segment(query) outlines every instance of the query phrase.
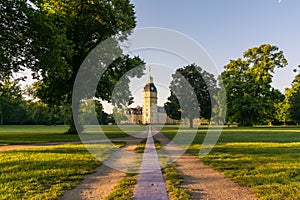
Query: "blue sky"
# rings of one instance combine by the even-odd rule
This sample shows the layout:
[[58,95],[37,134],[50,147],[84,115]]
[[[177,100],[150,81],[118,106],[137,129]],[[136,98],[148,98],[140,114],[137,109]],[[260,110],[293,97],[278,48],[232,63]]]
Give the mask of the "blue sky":
[[250,48],[261,44],[268,43],[278,46],[283,52],[289,63],[288,67],[276,70],[274,77],[274,87],[283,91],[285,87],[289,87],[295,75],[291,70],[300,64],[300,57],[299,53],[300,41],[300,11],[300,0],[274,0],[190,0],[186,1],[174,0],[150,0],[146,1],[138,0],[131,1],[135,6],[137,21],[137,28],[150,27],[158,27],[172,29],[180,32],[192,38],[205,48],[213,60],[220,71],[222,71],[224,66],[228,63],[230,59],[235,59],[242,56],[243,52]]

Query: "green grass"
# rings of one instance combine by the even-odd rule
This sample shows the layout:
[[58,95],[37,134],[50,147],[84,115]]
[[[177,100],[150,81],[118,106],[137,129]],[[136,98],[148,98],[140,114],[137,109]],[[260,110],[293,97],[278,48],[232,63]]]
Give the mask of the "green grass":
[[[300,164],[299,160],[300,156],[300,129],[297,127],[267,127],[239,128],[224,128],[221,136],[217,144],[211,152],[203,160],[206,164],[210,165],[216,169],[224,172],[226,176],[242,186],[251,187],[260,199],[300,199]],[[197,156],[207,129],[205,128],[200,128],[196,137],[193,143],[189,148],[189,152]],[[168,137],[173,138],[177,128],[172,128],[169,132],[166,126],[163,131]],[[188,134],[189,130],[185,129],[186,133]]]
[[134,186],[136,185],[137,181],[137,174],[135,173],[128,172],[125,177],[121,179],[121,180],[114,188],[113,192],[111,192],[106,198],[105,196],[105,200],[132,200],[134,192]]
[[183,175],[176,170],[176,168],[175,164],[170,164],[164,168],[163,171],[164,179],[165,177],[166,186],[168,194],[170,200],[189,200],[191,196],[190,195],[187,191],[181,188],[181,184],[183,183]]
[[137,144],[136,148],[134,150],[135,153],[143,153],[145,148],[145,146],[147,139],[143,139],[139,144]]
[[[2,125],[0,128],[0,145],[26,144],[56,142],[80,141],[79,135],[65,134],[69,127],[67,126],[54,126],[32,125]],[[118,126],[114,125],[105,125],[101,127],[101,131],[105,134],[107,138],[118,138],[127,137],[128,135],[127,133],[131,134],[138,133],[146,128],[142,126],[132,126],[128,125],[126,126],[122,126],[122,131]],[[97,133],[99,133],[99,128],[96,126],[85,126],[86,131],[85,134],[89,139],[97,138]]]
[[233,180],[243,186],[252,187],[261,199],[300,199],[300,165],[299,161],[300,153],[300,143],[244,143],[218,144],[210,155],[203,159],[205,163],[209,164],[220,171],[224,171],[225,175]]
[[96,134],[100,131],[104,133],[105,133],[108,138],[118,138],[127,137],[130,135],[137,133],[139,133],[145,130],[145,126],[125,125],[119,125],[121,126],[115,125],[101,125],[101,129],[99,129],[99,126],[93,126],[89,125],[91,126],[85,126],[85,133],[90,134]]
[[0,179],[0,199],[57,199],[62,195],[64,191],[74,188],[77,184],[81,182],[83,175],[94,172],[94,169],[99,166],[100,162],[107,158],[111,149],[111,146],[107,144],[93,144],[93,146],[97,146],[98,149],[102,149],[102,160],[98,161],[86,149],[83,145],[62,145],[54,147],[39,148],[0,152],[0,166],[1,170]]
[[71,135],[63,134],[67,131],[68,127],[69,126],[32,126],[26,125],[18,126],[2,125],[4,126],[0,126],[0,145],[24,144],[25,144],[49,142],[76,141],[80,140],[78,136],[79,135]]
[[[1,170],[0,177],[0,199],[57,199],[62,195],[64,191],[74,188],[82,179],[83,174],[92,173],[97,166],[101,163],[85,149],[85,145],[60,145],[53,147],[48,147],[0,152],[0,166]],[[79,135],[71,135],[65,134],[69,126],[0,126],[0,145],[24,144],[53,142],[80,141]],[[120,128],[117,126],[101,126],[102,130],[108,138],[117,138],[128,137],[127,133],[132,134],[137,133],[145,129],[145,127],[125,126]],[[97,158],[102,161],[108,158],[112,145],[104,144],[91,144],[89,148],[93,150],[97,148]],[[85,134],[92,137],[100,132],[96,126],[88,126]],[[132,180],[133,176],[129,174],[129,178],[122,181],[121,185],[125,185]],[[117,143],[116,146],[121,147],[125,143]],[[124,196],[129,192],[125,191]]]

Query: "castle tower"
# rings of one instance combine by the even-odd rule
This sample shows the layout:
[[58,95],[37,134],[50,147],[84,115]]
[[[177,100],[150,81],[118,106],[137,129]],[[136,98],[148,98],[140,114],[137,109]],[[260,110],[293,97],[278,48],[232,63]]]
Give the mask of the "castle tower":
[[153,82],[153,78],[149,75],[148,79],[143,91],[143,107],[142,111],[143,115],[142,120],[143,118],[143,124],[147,124],[151,123],[153,124],[158,123],[157,103],[157,89],[154,84]]

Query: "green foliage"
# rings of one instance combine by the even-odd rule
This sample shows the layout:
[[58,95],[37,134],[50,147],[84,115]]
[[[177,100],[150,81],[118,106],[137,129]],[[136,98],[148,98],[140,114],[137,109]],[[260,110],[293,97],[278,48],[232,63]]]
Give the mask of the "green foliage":
[[32,20],[35,10],[29,5],[27,0],[2,0],[0,3],[0,17],[1,21],[0,26],[0,80],[12,76],[12,73],[21,70],[25,67],[29,67],[35,63],[36,61],[34,57],[31,53],[31,41],[32,43],[30,32],[30,21]]
[[[118,42],[125,40],[136,24],[133,6],[129,0],[92,1],[70,0],[65,1],[49,0],[33,0],[29,5],[26,0],[10,1],[6,0],[1,3],[1,10],[0,14],[4,21],[1,25],[1,30],[0,34],[2,43],[0,60],[1,62],[1,75],[11,74],[12,71],[19,71],[22,66],[32,70],[34,78],[39,79],[36,89],[36,95],[45,103],[53,105],[59,105],[71,103],[72,92],[75,78],[80,67],[87,55],[97,46],[105,40],[113,36],[115,43],[113,48],[104,50],[107,57],[114,58],[122,52],[121,48],[118,46]],[[111,92],[116,82],[122,77],[124,73],[140,65],[144,64],[138,57],[132,58],[123,55],[116,59],[111,65],[107,71],[98,87],[97,96],[103,100],[111,101]],[[142,74],[142,68],[135,73],[131,73],[129,76],[134,77]],[[79,108],[79,100],[74,104],[75,116]],[[123,94],[130,95],[128,87],[123,89]],[[74,124],[72,119],[71,124],[74,131]],[[93,96],[87,96],[88,99]]]
[[186,117],[190,119],[190,126],[193,127],[192,122],[194,118],[203,117],[209,119],[211,116],[212,106],[214,99],[212,98],[217,92],[216,81],[213,75],[207,72],[200,67],[194,64],[178,69],[177,69],[175,74],[172,75],[173,79],[170,85],[171,95],[168,99],[168,102],[164,104],[168,115],[169,116],[175,119],[178,119]]
[[107,67],[100,80],[96,92],[96,96],[102,99],[102,100],[106,100],[114,105],[119,108],[125,107],[127,108],[133,101],[133,97],[131,97],[131,93],[129,89],[130,78],[134,78],[135,77],[140,78],[143,74],[144,67],[145,63],[139,57],[135,57],[131,58],[127,55],[122,55],[115,60]]
[[21,123],[21,124],[25,122],[27,117],[26,114],[26,104],[22,97],[20,84],[19,86],[18,81],[19,80],[12,80],[5,78],[0,81],[0,125],[4,124],[17,123]]
[[123,121],[127,120],[127,117],[126,117],[124,109],[120,109],[116,107],[113,108],[113,112],[112,114],[114,119],[116,123],[121,123],[119,122]]
[[292,83],[292,87],[285,92],[287,92],[286,97],[287,95],[287,100],[289,104],[289,106],[287,109],[289,113],[292,120],[298,124],[300,121],[300,74],[299,74],[297,75],[296,75]]
[[171,90],[171,94],[168,98],[168,102],[166,102],[164,106],[168,116],[173,119],[178,120],[182,119],[181,118],[181,112],[182,112],[180,107],[178,99],[176,97],[172,91]]
[[[69,106],[63,105],[49,105],[45,104],[40,101],[36,100],[27,100],[21,95],[25,92],[21,90],[19,83],[18,85],[19,80],[11,80],[5,78],[0,83],[0,124],[35,124],[40,125],[42,124],[47,125],[70,124],[70,115],[71,111]],[[30,90],[34,93],[33,87],[31,88],[27,87],[26,91]]]
[[69,106],[63,105],[49,105],[45,104],[40,101],[28,101],[26,105],[26,106],[28,117],[26,124],[45,125],[65,125],[70,123],[70,117],[71,109]]
[[227,114],[227,121],[236,122],[243,126],[247,126],[259,123],[271,122],[276,117],[274,116],[275,110],[275,104],[283,100],[282,94],[271,86],[273,73],[275,68],[281,68],[286,66],[287,62],[284,57],[283,52],[278,50],[278,47],[267,44],[260,45],[262,46],[252,48],[246,51],[243,59],[239,58],[236,60],[231,60],[230,63],[225,66],[225,70],[220,77],[224,84],[226,91],[228,113]]
[[291,95],[290,89],[286,89],[285,91],[285,95],[283,100],[279,102],[275,103],[275,120],[281,123],[283,123],[283,125],[287,125],[286,124],[291,122],[290,111],[290,104],[289,100]]
[[[59,34],[60,38],[64,38],[62,43],[64,45],[58,48],[59,58],[65,58],[64,51],[62,48],[67,48],[71,47],[70,53],[66,60],[66,67],[61,66],[57,68],[50,67],[38,68],[37,71],[42,71],[43,81],[38,93],[39,97],[43,100],[52,103],[66,100],[70,103],[74,81],[80,66],[88,54],[99,44],[110,37],[114,35],[116,40],[125,40],[131,29],[135,28],[135,19],[133,7],[128,0],[114,1],[87,1],[83,2],[78,0],[61,1],[45,0],[36,4],[51,21],[54,30],[59,27],[63,27],[63,32]],[[125,69],[130,69],[136,67],[135,63],[130,63],[133,65],[124,65],[124,60],[130,60],[130,57],[122,57],[114,62],[111,68],[114,73],[109,74],[108,78],[99,85],[97,95],[100,99],[111,101],[110,97],[111,93],[106,90],[111,91],[116,80],[122,76]],[[117,45],[114,52],[112,49],[106,50],[109,56],[114,57],[116,52],[118,54],[121,50]],[[76,102],[73,102],[73,112],[77,113]],[[93,96],[86,96],[87,99]],[[64,85],[63,89],[60,85]]]
[[[225,120],[227,112],[226,101],[226,91],[223,85],[221,84],[223,84],[220,79],[219,82],[219,87],[217,92],[218,93],[214,95],[213,98],[216,102],[212,109],[213,115],[211,119],[217,124],[225,124]],[[202,122],[202,119],[201,120]]]

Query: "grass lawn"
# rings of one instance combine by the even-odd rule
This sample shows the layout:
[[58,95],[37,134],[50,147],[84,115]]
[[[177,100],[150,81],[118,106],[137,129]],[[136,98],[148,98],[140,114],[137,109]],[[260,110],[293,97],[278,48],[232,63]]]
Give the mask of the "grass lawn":
[[[73,188],[81,181],[83,174],[92,173],[101,162],[109,157],[109,153],[114,147],[108,144],[90,144],[92,149],[97,149],[97,156],[98,160],[87,151],[84,145],[79,144],[77,145],[61,145],[53,147],[39,147],[35,148],[9,151],[0,151],[0,199],[57,199],[63,194],[64,190],[68,190]],[[80,140],[79,135],[70,135],[64,134],[69,126],[0,126],[0,145],[23,144],[34,143],[55,142],[76,141]],[[102,128],[108,138],[124,137],[128,135],[123,132],[116,126],[102,126]],[[123,143],[115,143],[116,147],[124,145]],[[93,131],[86,134],[98,134]],[[131,129],[128,125],[127,129]]]
[[[211,152],[202,160],[207,164],[212,166],[216,169],[224,172],[226,176],[233,180],[240,185],[253,188],[258,197],[262,199],[300,199],[300,128],[294,127],[276,127],[230,128],[225,127],[217,144]],[[189,148],[189,152],[197,156],[202,142],[207,130],[206,128],[200,128],[196,137],[193,143]],[[166,127],[162,130],[168,137],[173,138],[177,128],[175,127]],[[188,135],[189,129],[184,130]]]
[[[0,145],[25,144],[53,142],[80,141],[80,139],[78,135],[63,134],[68,130],[69,126],[54,126],[32,125],[22,125],[24,126],[16,125],[2,125],[0,128]],[[133,126],[123,126],[121,131],[117,125],[108,125],[106,126],[101,126],[102,131],[105,133],[108,138],[114,138],[125,137],[129,135],[125,133],[129,133],[132,134],[137,133],[145,129],[145,127]],[[99,132],[99,129],[96,128],[96,126],[86,126],[87,134],[91,136],[91,138]]]
[[69,126],[42,126],[38,125],[34,126],[28,125],[21,126],[9,125],[4,125],[0,126],[0,145],[22,144],[35,143],[51,142],[66,141],[78,141],[79,139],[78,135],[71,135],[63,134],[67,131],[68,127]]
[[0,152],[0,166],[1,170],[0,177],[0,199],[58,199],[63,194],[64,190],[68,190],[73,188],[81,181],[83,174],[92,173],[96,167],[102,161],[107,158],[112,147],[107,144],[93,144],[102,149],[102,156],[100,156],[103,160],[97,161],[95,157],[90,154],[83,145],[63,145],[52,147],[17,150],[13,151],[4,151]]

